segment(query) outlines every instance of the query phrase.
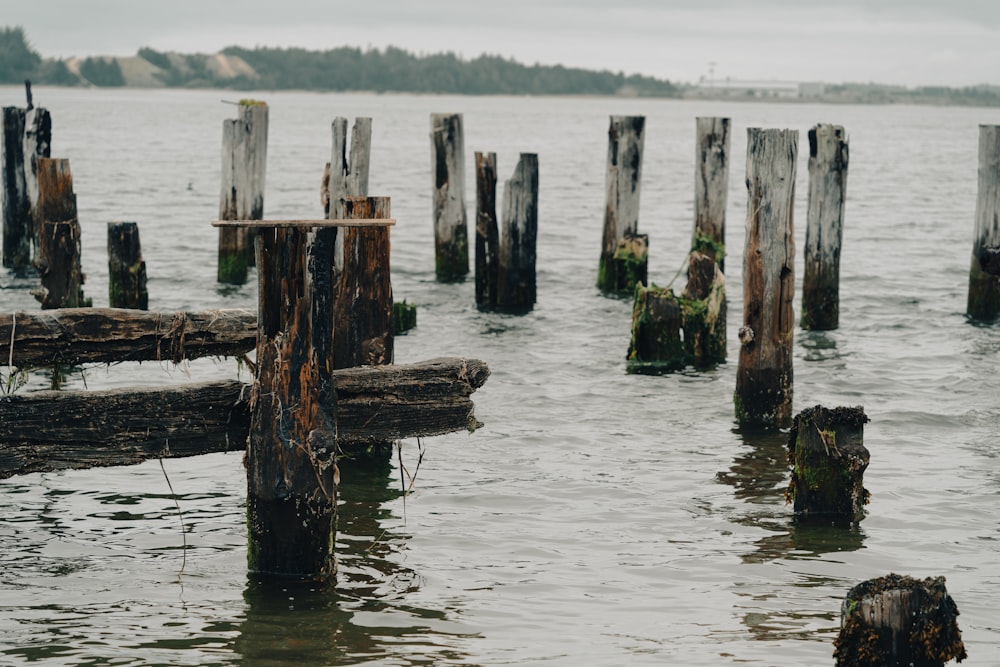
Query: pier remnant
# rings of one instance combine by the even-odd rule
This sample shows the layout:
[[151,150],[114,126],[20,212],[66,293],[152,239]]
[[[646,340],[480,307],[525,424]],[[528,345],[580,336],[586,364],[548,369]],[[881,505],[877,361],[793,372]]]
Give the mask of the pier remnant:
[[524,313],[531,311],[536,301],[537,294],[536,271],[538,220],[538,196],[539,178],[538,155],[533,153],[521,153],[512,177],[505,181],[501,222],[502,228],[500,246],[496,309],[503,312]]
[[443,282],[454,282],[464,280],[469,271],[468,229],[465,199],[465,155],[463,120],[462,114],[432,113],[431,118],[431,134],[433,189],[433,215],[435,242],[435,272],[437,280]]
[[[979,141],[978,192],[975,213],[975,225],[967,304],[967,313],[973,320],[990,321],[996,319],[1000,312],[1000,269],[989,270],[991,253],[996,254],[1000,241],[1000,125],[979,125]],[[992,260],[997,262],[1000,267],[1000,260]]]
[[496,306],[497,298],[500,249],[500,241],[499,228],[496,211],[496,152],[475,152],[476,176],[476,201],[475,290],[477,308],[481,311],[492,311]]
[[719,264],[720,270],[725,270],[725,229],[729,176],[730,134],[730,119],[719,117],[697,117],[696,122],[696,159],[694,213],[694,233],[692,248],[709,256]]
[[136,222],[109,222],[108,227],[109,295],[109,306],[115,308],[148,309],[148,298],[146,264],[142,257],[138,226]]
[[40,222],[39,251],[35,264],[42,286],[33,293],[40,302],[43,309],[85,307],[90,306],[92,302],[84,297],[82,286],[85,278],[81,266],[81,235],[69,159],[37,158],[38,195],[37,217]]
[[51,117],[48,110],[33,105],[30,85],[30,81],[26,81],[27,108],[3,107],[0,132],[0,185],[3,204],[2,211],[3,241],[1,250],[3,266],[16,269],[27,269],[37,257],[39,224],[37,220],[37,158],[48,158],[51,154]]
[[637,232],[645,120],[645,116],[610,116],[606,184],[606,200],[601,257],[598,270],[597,287],[602,293],[610,295],[632,295],[637,284],[647,284],[648,250],[648,236]]

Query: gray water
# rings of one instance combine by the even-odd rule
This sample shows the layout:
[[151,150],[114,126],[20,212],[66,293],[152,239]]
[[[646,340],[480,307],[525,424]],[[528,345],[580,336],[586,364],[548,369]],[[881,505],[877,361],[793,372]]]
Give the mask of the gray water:
[[[339,538],[340,570],[336,592],[261,586],[248,577],[245,559],[245,477],[239,452],[163,462],[130,467],[29,475],[0,483],[0,664],[170,665],[536,664],[559,665],[831,665],[841,600],[855,583],[892,572],[920,577],[945,575],[972,665],[1000,665],[1000,329],[971,324],[964,315],[976,193],[978,124],[1000,122],[1000,111],[988,109],[703,102],[657,100],[345,95],[261,92],[271,107],[265,217],[320,217],[319,186],[335,115],[374,117],[370,194],[392,197],[394,294],[418,306],[418,328],[396,340],[397,363],[448,355],[487,360],[493,376],[474,396],[483,430],[402,443],[401,461],[412,474],[422,446],[425,452],[411,492],[403,497],[398,459],[387,470],[343,475]],[[795,332],[795,407],[862,405],[870,418],[864,441],[873,456],[864,481],[872,496],[866,518],[851,529],[799,525],[786,502],[785,434],[741,435],[733,415],[745,210],[745,129],[756,126],[799,130],[796,244],[804,242],[807,129],[820,121],[845,125],[851,139],[851,157],[842,265],[840,330],[824,333]],[[107,305],[106,222],[137,220],[148,271],[151,310],[255,307],[255,285],[222,289],[214,280],[222,119],[235,116],[234,92],[39,89],[34,101],[53,112],[53,157],[70,158],[83,233],[84,292]],[[599,296],[594,286],[601,234],[608,115],[637,113],[648,117],[639,230],[650,235],[650,280],[668,285],[684,262],[693,224],[694,118],[726,115],[734,121],[728,221],[729,363],[711,371],[652,377],[625,374],[631,303]],[[473,281],[443,286],[433,280],[429,113],[463,112],[466,128],[468,207],[474,212],[473,150],[497,151],[500,181],[512,174],[519,151],[540,154],[538,305],[523,318],[476,312]],[[152,363],[89,367],[65,379],[67,390],[177,384],[242,376],[234,360],[202,360],[179,366]],[[0,310],[34,309],[33,279],[0,273]],[[4,87],[0,105],[23,105],[23,88]],[[52,377],[37,372],[21,392],[47,388]]]

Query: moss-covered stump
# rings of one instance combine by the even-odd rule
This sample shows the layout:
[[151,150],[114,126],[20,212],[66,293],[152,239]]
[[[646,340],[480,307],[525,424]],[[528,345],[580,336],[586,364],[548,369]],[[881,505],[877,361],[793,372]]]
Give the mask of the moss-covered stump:
[[648,234],[628,235],[619,242],[612,255],[602,254],[599,265],[597,287],[603,294],[623,296],[634,293],[637,286],[647,284],[648,264]]
[[958,608],[946,590],[944,576],[921,580],[895,574],[863,582],[850,590],[842,605],[840,633],[834,642],[837,667],[892,667],[896,666],[939,667],[954,659],[960,662],[968,656],[957,624]]
[[1000,317],[1000,276],[986,269],[981,252],[983,248],[997,248],[1000,244],[1000,125],[980,125],[979,140],[978,192],[975,213],[975,227],[968,289],[967,314],[974,320],[989,322]]
[[795,513],[803,515],[831,515],[855,519],[863,516],[863,507],[868,501],[869,493],[863,486],[863,474],[869,463],[870,454],[863,444],[863,428],[868,419],[861,407],[828,409],[818,405],[801,412],[794,418],[788,441],[788,460],[792,470],[787,496],[788,501],[793,503]]
[[711,255],[695,250],[690,255],[687,285],[681,299],[684,342],[692,364],[696,367],[708,368],[726,361],[726,306],[725,277],[716,257],[725,255],[723,249],[719,255]]
[[416,305],[408,304],[404,301],[393,303],[393,327],[395,335],[401,335],[416,327],[417,323],[417,310]]
[[657,374],[679,370],[687,366],[688,358],[682,337],[682,322],[681,303],[670,288],[661,288],[654,286],[647,288],[640,284],[635,289],[632,319],[632,336],[627,356],[629,373]]

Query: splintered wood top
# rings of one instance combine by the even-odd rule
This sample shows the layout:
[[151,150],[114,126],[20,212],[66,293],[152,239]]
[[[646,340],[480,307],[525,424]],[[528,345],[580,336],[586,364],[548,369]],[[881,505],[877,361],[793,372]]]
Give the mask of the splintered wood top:
[[374,218],[372,219],[327,219],[305,220],[216,220],[211,222],[212,226],[219,227],[277,228],[296,227],[307,227],[311,228],[328,227],[384,227],[396,225],[396,220],[391,218]]

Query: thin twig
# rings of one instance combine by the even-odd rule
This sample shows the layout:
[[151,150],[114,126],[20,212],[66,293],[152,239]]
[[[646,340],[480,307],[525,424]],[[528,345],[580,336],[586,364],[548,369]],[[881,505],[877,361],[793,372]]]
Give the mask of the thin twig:
[[[162,454],[159,458],[159,462],[178,513],[182,531],[182,542],[183,546],[182,553],[182,567],[178,574],[183,573],[186,565],[186,553],[187,549],[186,536],[186,527],[184,523],[183,516],[178,500],[164,466]],[[169,451],[169,441],[167,441],[166,447]]]

